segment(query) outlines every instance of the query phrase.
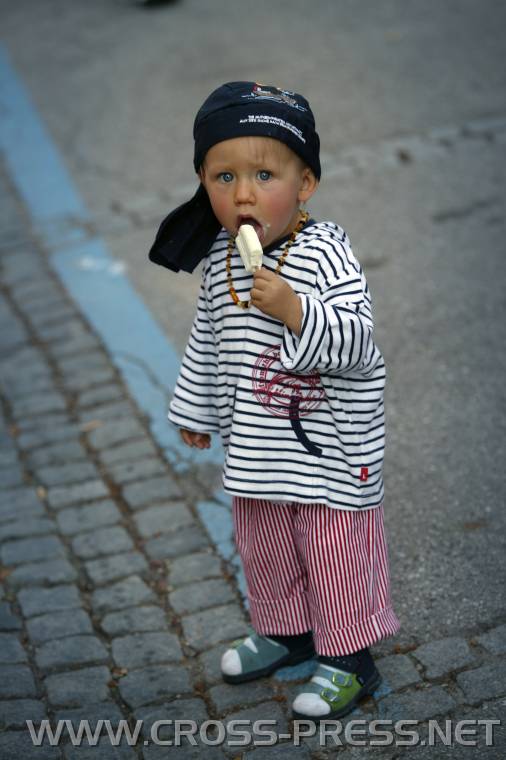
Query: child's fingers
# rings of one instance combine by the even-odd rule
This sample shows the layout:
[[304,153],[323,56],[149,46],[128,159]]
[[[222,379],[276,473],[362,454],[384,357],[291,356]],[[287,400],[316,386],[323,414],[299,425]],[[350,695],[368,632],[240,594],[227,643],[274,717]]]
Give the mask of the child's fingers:
[[263,267],[260,269],[255,271],[253,275],[255,284],[258,282],[259,283],[262,281],[267,281],[271,280],[277,276],[274,273],[267,269]]
[[193,432],[185,429],[180,429],[180,434],[182,439],[185,444],[189,446],[193,446]]
[[270,286],[269,285],[268,281],[260,279],[255,279],[252,286],[252,289],[256,289],[258,291],[262,291],[268,288]]
[[202,449],[211,447],[210,446],[210,438],[209,434],[195,434],[195,444],[198,448]]
[[180,429],[180,434],[182,439],[185,444],[191,447],[196,447],[200,449],[206,448],[210,448],[210,435],[206,433],[200,433],[193,431],[185,429]]

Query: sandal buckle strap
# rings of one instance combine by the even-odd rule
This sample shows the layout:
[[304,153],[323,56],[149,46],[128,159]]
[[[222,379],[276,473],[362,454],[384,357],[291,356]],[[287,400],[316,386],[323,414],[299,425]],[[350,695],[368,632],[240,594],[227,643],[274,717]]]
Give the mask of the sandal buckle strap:
[[341,686],[347,687],[353,685],[353,678],[351,674],[340,671],[336,671],[332,676],[331,681],[335,684]]

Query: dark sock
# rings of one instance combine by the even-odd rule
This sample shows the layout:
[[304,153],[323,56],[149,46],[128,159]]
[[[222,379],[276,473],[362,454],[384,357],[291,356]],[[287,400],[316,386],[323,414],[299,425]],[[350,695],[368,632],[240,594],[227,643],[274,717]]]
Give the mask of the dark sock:
[[375,666],[371,653],[367,647],[352,654],[340,656],[328,656],[318,655],[318,661],[322,664],[328,665],[339,669],[349,673],[354,673],[358,675],[366,681],[374,672]]
[[286,647],[291,652],[309,647],[313,639],[311,630],[302,634],[289,636],[284,636],[265,634],[268,638]]

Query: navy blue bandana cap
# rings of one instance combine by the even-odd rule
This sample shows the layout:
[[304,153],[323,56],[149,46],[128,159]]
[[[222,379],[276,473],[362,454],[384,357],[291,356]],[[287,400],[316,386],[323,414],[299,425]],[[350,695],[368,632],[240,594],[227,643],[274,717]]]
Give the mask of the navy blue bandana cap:
[[320,142],[315,127],[315,120],[307,100],[297,93],[251,82],[230,82],[216,89],[206,100],[198,112],[195,120],[193,133],[195,141],[194,168],[198,171],[207,152],[213,145],[224,140],[245,136],[261,136],[274,138],[284,143],[296,153],[313,171],[318,180],[322,174],[319,157]]
[[[309,166],[319,181],[321,174],[319,155],[320,142],[315,127],[315,120],[307,100],[299,94],[252,82],[230,82],[221,86],[211,93],[199,110],[195,119],[193,133],[195,141],[194,166],[197,173],[208,150],[218,142],[243,136],[260,136],[274,138],[284,143]],[[205,188],[201,184],[193,198],[172,211],[162,222],[149,253],[150,260],[175,272],[181,270],[192,272],[198,264],[208,253],[221,227],[213,211]]]
[[181,270],[191,273],[207,254],[221,228],[220,224],[214,214],[205,188],[200,184],[198,190],[190,200],[175,209],[162,221],[153,244],[149,252],[149,260],[176,272]]

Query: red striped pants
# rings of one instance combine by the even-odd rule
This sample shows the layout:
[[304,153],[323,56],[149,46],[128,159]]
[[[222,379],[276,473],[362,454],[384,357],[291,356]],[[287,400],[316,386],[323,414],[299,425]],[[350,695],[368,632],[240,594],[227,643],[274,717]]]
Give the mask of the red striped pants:
[[401,626],[391,606],[388,558],[382,507],[364,510],[347,511],[330,508],[322,504],[281,503],[234,496],[232,510],[236,544],[243,563],[253,628],[261,635],[293,635],[312,630],[316,653],[329,656],[350,654],[396,633]]

